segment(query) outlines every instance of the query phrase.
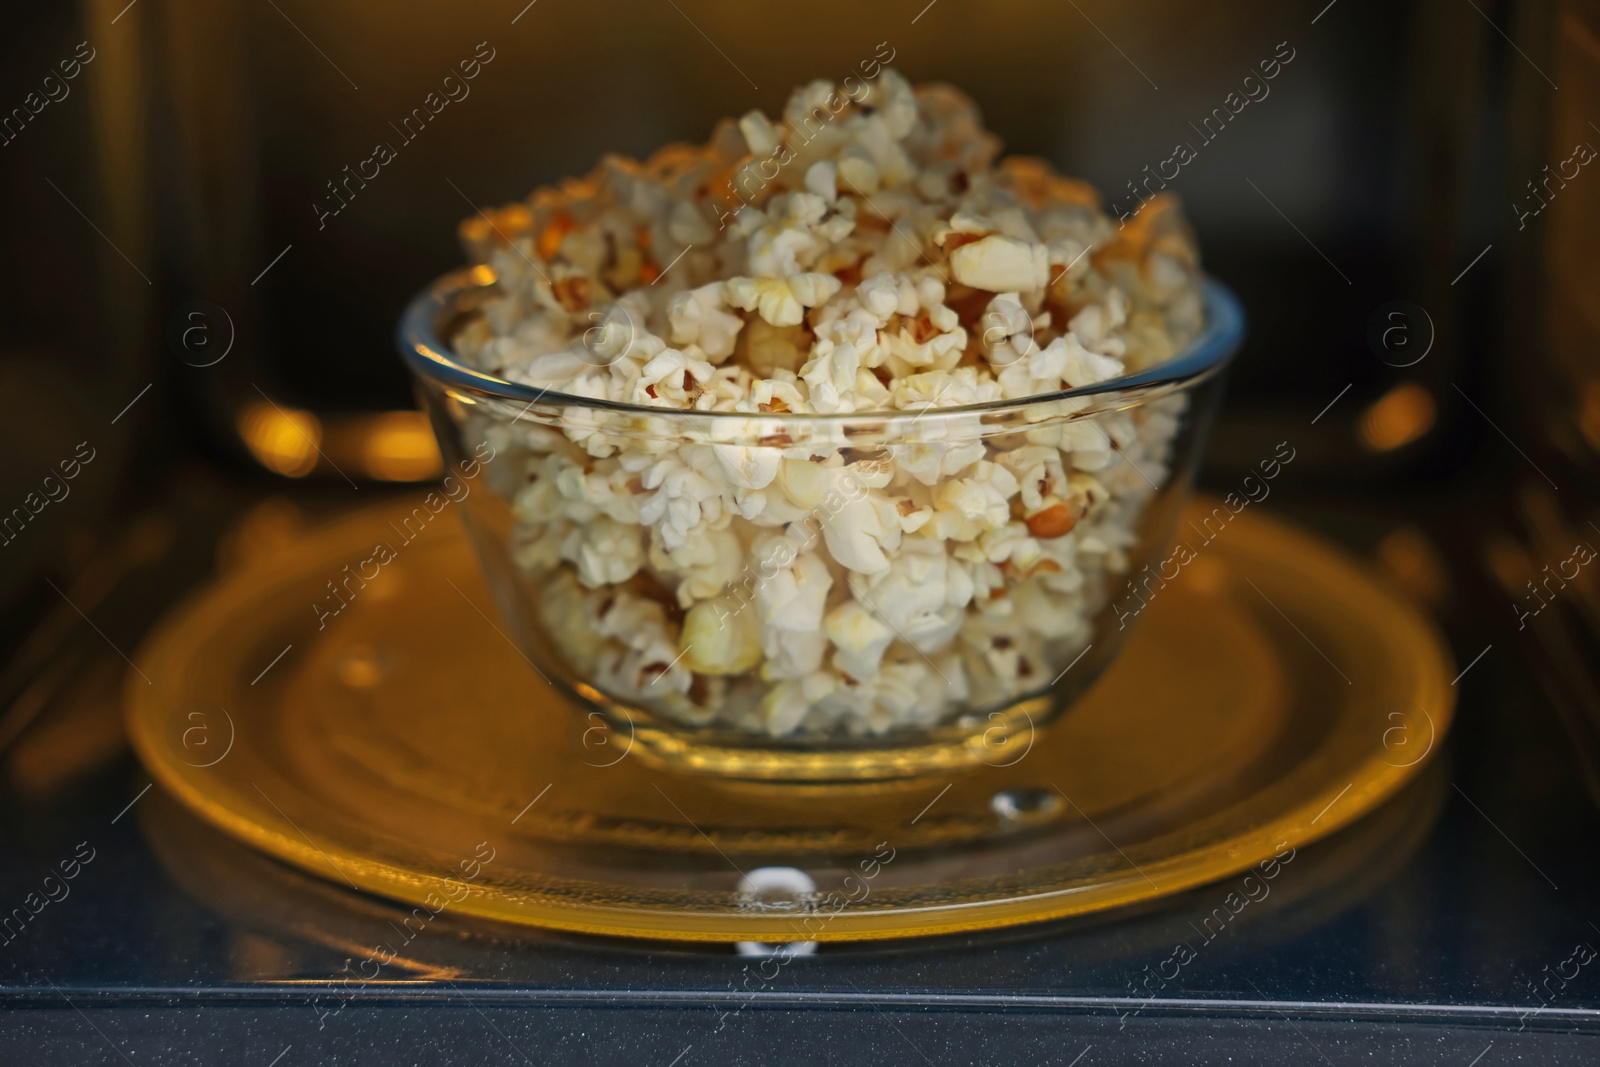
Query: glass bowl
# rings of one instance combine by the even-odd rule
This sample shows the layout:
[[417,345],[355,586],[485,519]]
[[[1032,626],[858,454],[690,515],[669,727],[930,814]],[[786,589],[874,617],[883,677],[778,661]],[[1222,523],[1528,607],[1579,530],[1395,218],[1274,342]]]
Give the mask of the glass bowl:
[[[1219,373],[1244,336],[1243,310],[1225,285],[1205,280],[1203,331],[1187,348],[1159,366],[1079,389],[972,405],[838,415],[710,412],[638,406],[554,392],[489,376],[457,358],[452,345],[496,292],[493,270],[480,266],[444,276],[409,303],[397,334],[449,466],[443,492],[458,505],[513,643],[570,706],[586,746],[729,779],[799,783],[882,782],[1021,760],[1038,729],[1069,706],[1108,666],[1140,612],[1184,563],[1166,555],[1220,389]],[[595,357],[618,347],[611,323],[597,327]]]

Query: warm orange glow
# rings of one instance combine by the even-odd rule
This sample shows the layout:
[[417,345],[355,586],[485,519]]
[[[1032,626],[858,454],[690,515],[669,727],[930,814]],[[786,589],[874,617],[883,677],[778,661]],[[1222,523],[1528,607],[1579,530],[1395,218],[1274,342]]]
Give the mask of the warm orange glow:
[[343,683],[352,688],[370,688],[378,684],[387,672],[381,656],[371,645],[359,644],[350,649],[340,660],[337,669],[338,676]]
[[536,247],[540,259],[547,261],[554,259],[558,252],[565,236],[577,228],[577,224],[570,214],[564,211],[558,211],[539,235]]
[[285,497],[272,495],[252,507],[224,534],[216,549],[219,569],[226,571],[273,556],[286,549],[303,536],[306,518],[301,509]]
[[1185,580],[1194,593],[1204,596],[1214,596],[1224,591],[1229,576],[1219,563],[1203,554],[1184,568]]
[[1535,575],[1535,570],[1525,551],[1514,541],[1502,534],[1494,534],[1488,539],[1484,547],[1485,559],[1502,588],[1516,596],[1521,596],[1526,585]]
[[471,280],[477,285],[489,285],[496,281],[497,276],[493,267],[481,263],[471,269]]
[[436,477],[442,468],[442,460],[426,416],[420,412],[395,411],[374,418],[363,446],[363,462],[368,474],[380,480],[393,481],[416,481]]
[[1429,606],[1438,606],[1449,591],[1448,567],[1430,539],[1416,526],[1403,526],[1393,531],[1375,546],[1374,554],[1382,567],[1413,598]]
[[1418,439],[1431,429],[1436,419],[1436,405],[1430,393],[1422,387],[1413,383],[1406,383],[1398,386],[1374,403],[1361,419],[1359,430],[1361,440],[1369,449],[1380,452],[1393,450]]
[[322,426],[315,416],[303,410],[283,408],[270,402],[259,402],[248,406],[239,414],[237,422],[239,435],[259,463],[273,471],[291,477],[303,477],[316,467],[322,436]]

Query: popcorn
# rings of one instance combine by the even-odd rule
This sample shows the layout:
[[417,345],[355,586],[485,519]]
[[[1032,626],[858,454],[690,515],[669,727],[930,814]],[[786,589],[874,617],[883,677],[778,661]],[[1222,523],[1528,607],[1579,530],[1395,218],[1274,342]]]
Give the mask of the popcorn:
[[790,501],[798,508],[807,513],[822,503],[824,497],[833,489],[835,482],[834,472],[809,460],[787,459],[782,461],[778,477],[778,483]]
[[819,306],[838,292],[842,283],[834,276],[814,273],[790,274],[786,279],[766,278],[735,278],[724,284],[724,294],[729,303],[746,311],[758,310],[762,318],[773,326],[793,326],[801,323],[805,308]]
[[877,674],[882,656],[896,636],[895,631],[855,600],[848,600],[830,612],[825,621],[824,628],[828,638],[837,648],[833,662],[837,669],[856,679],[870,678]]
[[680,607],[689,608],[698,601],[716,597],[739,578],[746,556],[743,545],[738,536],[728,529],[706,530],[705,536],[688,540],[669,550],[664,545],[652,544],[647,557],[649,566],[656,571],[677,574],[680,578],[675,593]]
[[757,586],[756,605],[763,625],[779,630],[798,631],[814,631],[820,629],[826,596],[834,580],[827,567],[815,553],[798,554],[795,542],[786,536],[768,537],[759,539],[753,553],[764,581]]
[[753,110],[739,120],[739,128],[745,139],[751,154],[758,157],[770,155],[780,144],[780,135],[764,114],[758,110]]
[[834,560],[849,570],[864,574],[875,574],[889,568],[889,561],[883,550],[883,543],[890,535],[890,529],[883,524],[880,512],[867,497],[843,500],[836,509],[825,513],[823,520],[823,535],[829,552]]
[[838,197],[837,179],[837,166],[830,161],[824,161],[812,165],[806,172],[805,179],[806,189],[830,204],[834,203]]
[[1042,246],[999,234],[992,234],[973,243],[960,245],[950,256],[951,272],[956,281],[974,288],[993,292],[1012,291],[1031,291],[1043,289],[1048,281],[1048,251]]
[[768,733],[775,737],[793,733],[810,709],[834,689],[838,683],[831,674],[819,671],[807,675],[801,679],[784,681],[773,687],[761,702],[761,714]]
[[667,311],[671,342],[676,345],[696,345],[709,362],[720,363],[733,353],[737,336],[745,323],[741,317],[725,310],[721,285],[713,283],[675,295]]
[[901,302],[899,279],[889,273],[883,273],[864,280],[857,289],[856,296],[862,307],[873,314],[877,318],[879,327],[887,324],[890,318],[900,310]]
[[852,585],[855,596],[883,619],[897,634],[919,651],[926,654],[939,650],[959,632],[966,613],[950,600],[949,576],[951,562],[942,545],[925,539],[906,542],[906,552],[894,561],[884,574],[875,578],[855,579]]
[[644,560],[639,528],[627,526],[602,518],[576,528],[571,535],[571,548],[563,546],[563,557],[576,561],[580,581],[592,588],[625,582],[638,572]]
[[695,528],[704,521],[716,518],[720,498],[717,486],[698,472],[690,469],[677,460],[668,459],[657,463],[641,481],[642,488],[657,490],[640,508],[639,517],[642,524],[655,527],[667,548],[673,548],[686,542]]
[[749,670],[761,661],[763,652],[758,625],[752,614],[740,612],[728,597],[698,602],[686,615],[681,638],[683,660],[694,673],[709,675],[733,675]]
[[980,460],[972,466],[972,473],[964,478],[951,478],[941,483],[934,495],[933,531],[935,536],[954,541],[971,541],[990,530],[997,530],[1011,519],[1011,497],[1017,493],[1017,481],[1008,470],[996,463]]
[[828,644],[823,634],[815,630],[794,631],[773,627],[763,627],[761,635],[761,648],[765,658],[761,674],[766,679],[799,678],[814,674],[820,667]]
[[633,402],[640,404],[671,402],[684,403],[699,395],[702,383],[711,379],[714,372],[710,362],[698,360],[679,350],[665,349],[646,364],[635,384]]
[[[983,317],[984,328],[980,338],[980,344],[992,367],[1006,367],[1030,356],[1037,350],[1032,334],[1034,327],[1033,318],[1023,306],[1015,292],[1006,292],[998,295],[990,301]],[[1044,375],[1033,374],[1037,378]]]
[[861,365],[861,356],[855,345],[848,343],[837,345],[825,339],[820,339],[814,351],[814,357],[801,369],[800,376],[808,385],[812,403],[816,410],[823,413],[838,412],[844,404],[846,394],[854,390]]
[[[1198,257],[1170,197],[1152,200],[1120,230],[1088,187],[1027,159],[992,162],[999,148],[964,95],[946,87],[915,89],[892,69],[853,89],[818,80],[796,91],[778,119],[754,111],[718,127],[707,147],[668,147],[643,164],[608,156],[591,176],[462,225],[470,256],[494,271],[498,286],[457,336],[458,355],[484,371],[544,390],[557,416],[470,413],[469,427],[516,459],[489,472],[510,503],[512,557],[533,584],[541,620],[570,671],[608,694],[694,726],[717,724],[776,737],[837,732],[860,736],[923,727],[1039,692],[1089,643],[1109,590],[1120,587],[1146,508],[1166,479],[1186,398],[1176,394],[1117,412],[1094,410],[1092,397],[1033,401],[994,421],[950,409],[1095,385],[1169,360],[1202,328]],[[824,416],[846,414],[876,431],[869,443]]]
[[1062,376],[1069,386],[1075,388],[1104,381],[1119,376],[1123,370],[1122,361],[1109,356],[1100,355],[1085,348],[1074,335],[1069,334],[1062,342],[1067,351],[1067,357]]

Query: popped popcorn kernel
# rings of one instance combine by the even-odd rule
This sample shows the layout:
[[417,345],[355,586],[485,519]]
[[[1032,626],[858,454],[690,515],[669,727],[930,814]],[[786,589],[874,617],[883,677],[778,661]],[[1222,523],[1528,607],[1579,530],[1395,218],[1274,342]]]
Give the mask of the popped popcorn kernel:
[[716,675],[734,675],[754,668],[763,658],[759,627],[752,613],[738,611],[738,605],[720,599],[702,601],[689,610],[685,618],[680,641],[684,663],[697,674]]
[[1032,291],[1043,289],[1048,281],[1048,252],[1043,246],[999,234],[991,234],[975,242],[958,247],[950,254],[951,271],[956,281],[976,289],[998,292],[1010,290]]

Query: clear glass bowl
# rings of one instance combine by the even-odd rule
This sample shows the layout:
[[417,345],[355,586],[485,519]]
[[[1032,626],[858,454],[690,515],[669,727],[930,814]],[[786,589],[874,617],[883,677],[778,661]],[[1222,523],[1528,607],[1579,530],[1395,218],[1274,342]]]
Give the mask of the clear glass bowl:
[[567,697],[590,742],[677,767],[751,781],[883,781],[1022,759],[1036,730],[1069,706],[1109,665],[1138,614],[1164,583],[1166,554],[1220,390],[1219,372],[1243,340],[1244,317],[1235,295],[1212,279],[1203,285],[1205,328],[1187,348],[1160,366],[1080,389],[966,406],[841,415],[724,413],[644,407],[546,391],[479,372],[456,357],[451,345],[495,292],[493,271],[481,266],[442,277],[408,305],[397,334],[448,463],[446,490],[458,502],[511,637],[531,664]]

